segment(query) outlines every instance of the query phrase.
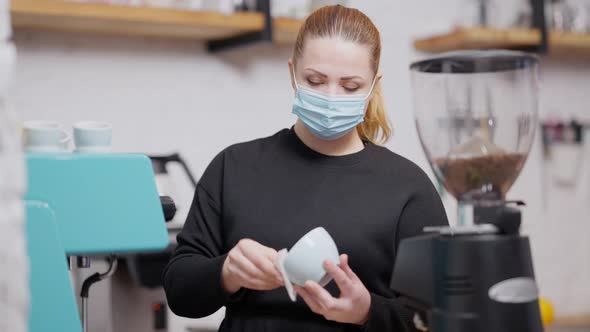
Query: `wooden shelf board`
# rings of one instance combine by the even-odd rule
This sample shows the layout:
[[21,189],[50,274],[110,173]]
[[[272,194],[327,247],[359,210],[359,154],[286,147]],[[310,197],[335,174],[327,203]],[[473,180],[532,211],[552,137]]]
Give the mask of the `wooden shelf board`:
[[574,316],[572,316],[556,317],[554,324],[555,326],[576,327],[586,327],[590,328],[590,313],[586,313],[588,314],[582,314]]
[[244,33],[262,30],[264,25],[264,17],[258,13],[236,13],[232,15],[224,15],[219,13],[190,11],[148,7],[141,7],[119,6],[97,3],[70,2],[55,0],[12,0],[11,9],[13,26],[17,30],[47,30],[137,36],[146,36],[203,39],[217,39],[230,37]]
[[586,57],[590,58],[590,34],[570,33],[554,32],[550,34],[550,53],[554,53],[562,55],[568,55],[573,56]]
[[456,29],[449,33],[417,40],[414,43],[415,48],[419,50],[432,53],[464,49],[491,48],[496,48],[501,47],[505,48],[537,45],[540,40],[540,35],[538,31],[527,29],[506,31],[482,28],[474,28],[470,29]]
[[281,44],[290,44],[295,42],[298,33],[303,21],[301,20],[289,18],[275,18],[273,21],[273,38],[276,43]]
[[[484,28],[457,28],[449,33],[422,39],[419,39],[414,42],[415,49],[422,51],[432,53],[466,49],[516,48],[540,45],[541,37],[539,30],[529,29],[517,29],[503,30]],[[549,38],[549,48],[551,53],[568,53],[573,52],[581,54],[590,55],[590,34],[584,34],[557,32],[551,32]]]

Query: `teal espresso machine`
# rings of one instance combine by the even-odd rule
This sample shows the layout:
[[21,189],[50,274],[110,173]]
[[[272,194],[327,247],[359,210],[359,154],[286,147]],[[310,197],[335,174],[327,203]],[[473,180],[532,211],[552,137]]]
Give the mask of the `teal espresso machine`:
[[[75,332],[86,331],[88,318],[87,306],[88,292],[91,285],[113,274],[117,264],[116,256],[136,253],[161,251],[169,245],[169,239],[165,221],[173,218],[175,210],[174,204],[168,197],[160,197],[157,190],[151,161],[147,156],[136,154],[99,154],[56,153],[50,154],[28,154],[26,158],[28,177],[28,190],[26,195],[27,237],[30,265],[31,307],[29,317],[29,332],[48,331]],[[108,270],[104,273],[96,273],[87,279],[80,290],[74,289],[69,274],[71,258],[76,257],[78,265],[87,265],[90,256],[110,257]],[[82,308],[78,310],[74,296],[79,292],[82,297]]]

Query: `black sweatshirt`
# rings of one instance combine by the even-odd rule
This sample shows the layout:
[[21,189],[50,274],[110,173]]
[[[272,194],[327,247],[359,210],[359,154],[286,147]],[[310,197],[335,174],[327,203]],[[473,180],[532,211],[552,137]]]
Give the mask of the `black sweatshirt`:
[[[340,331],[399,332],[412,330],[411,318],[389,287],[398,245],[401,239],[420,234],[423,227],[429,225],[447,225],[447,219],[442,203],[430,180],[418,166],[385,148],[366,142],[363,151],[343,156],[327,156],[310,149],[298,138],[293,129],[284,129],[273,136],[231,146],[216,156],[204,173],[198,184],[187,220],[178,237],[178,247],[164,272],[164,285],[170,309],[178,315],[195,318],[206,317],[226,305],[226,316],[219,331],[319,332]],[[322,226],[331,234],[340,252],[348,254],[350,266],[371,293],[371,305],[368,322],[363,326],[350,325],[331,322],[312,312],[299,297],[296,303],[291,302],[284,287],[267,292],[242,289],[229,297],[221,286],[221,269],[227,253],[240,239],[248,238],[275,249],[289,248],[303,235],[317,226]],[[334,296],[338,295],[338,287],[332,282],[326,287]]]

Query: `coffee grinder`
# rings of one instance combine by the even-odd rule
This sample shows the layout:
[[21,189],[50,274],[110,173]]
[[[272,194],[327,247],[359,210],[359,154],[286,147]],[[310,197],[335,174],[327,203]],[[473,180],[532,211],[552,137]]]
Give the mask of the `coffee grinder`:
[[440,332],[543,332],[538,301],[538,290],[535,280],[529,241],[527,237],[520,234],[521,215],[519,207],[523,202],[506,200],[506,194],[523,167],[532,144],[537,123],[538,93],[538,60],[534,55],[513,51],[492,50],[488,51],[462,51],[449,53],[411,64],[416,125],[423,148],[436,177],[458,201],[457,226],[428,228],[423,235],[403,240],[399,246],[391,286],[413,312],[414,324],[418,330]]

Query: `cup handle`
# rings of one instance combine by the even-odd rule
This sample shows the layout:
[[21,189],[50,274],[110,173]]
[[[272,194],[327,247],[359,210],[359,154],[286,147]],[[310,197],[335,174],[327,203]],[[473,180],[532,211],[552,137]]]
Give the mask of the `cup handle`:
[[72,137],[69,133],[64,130],[61,130],[63,137],[60,141],[61,144],[64,149],[67,149],[69,145],[68,143],[71,141]]
[[284,262],[286,257],[288,253],[288,249],[283,249],[278,252],[278,253],[275,264],[278,266],[285,283],[285,287],[287,291],[288,295],[292,302],[296,302],[297,294],[293,288],[293,286],[291,283],[284,267]]

